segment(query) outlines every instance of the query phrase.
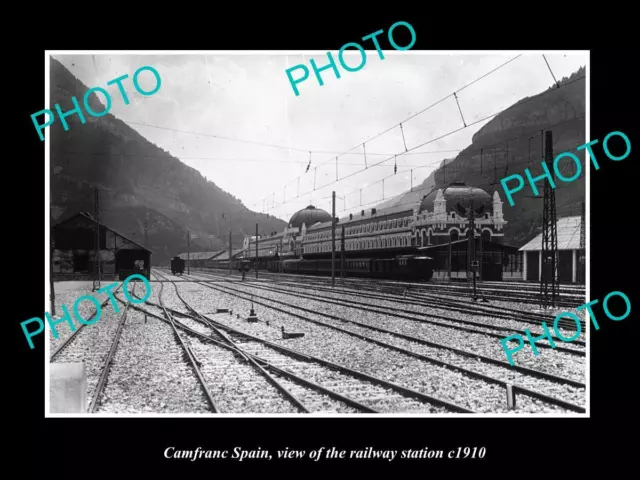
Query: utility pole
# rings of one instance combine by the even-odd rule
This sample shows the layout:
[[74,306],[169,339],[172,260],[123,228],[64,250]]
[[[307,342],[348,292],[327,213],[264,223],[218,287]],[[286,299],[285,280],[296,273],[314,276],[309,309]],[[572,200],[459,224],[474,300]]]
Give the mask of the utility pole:
[[[542,248],[542,267],[540,288],[541,298],[541,306],[543,309],[551,307],[555,307],[558,293],[557,272],[557,227],[555,197],[555,190],[550,187],[548,178],[545,178],[544,193]],[[551,172],[553,158],[553,154],[552,131],[545,131],[545,163]]]
[[451,282],[452,278],[451,279],[452,273],[452,242],[451,235],[449,235],[449,239],[448,258],[449,282]]
[[144,229],[145,247],[149,248],[148,247],[148,217],[146,217],[144,223],[143,227]]
[[345,227],[346,226],[342,225],[341,230],[341,250],[340,248],[341,254],[341,274],[342,282],[344,285],[344,280],[345,274],[344,270],[345,258]]
[[470,269],[473,279],[473,297],[474,301],[477,300],[476,285],[476,267],[477,269],[475,250],[475,215],[473,200],[469,207],[469,221],[468,252]]
[[94,279],[93,284],[92,291],[96,291],[100,289],[101,285],[101,272],[100,249],[100,236],[99,213],[99,190],[97,187],[95,190],[94,214],[95,226],[94,253],[94,269],[96,274],[96,278]]
[[332,193],[332,270],[331,268],[332,276],[332,287],[336,286],[335,285],[335,229],[336,225],[335,212],[335,197],[336,199],[335,190]]
[[255,273],[256,281],[258,278],[258,265],[259,255],[258,250],[259,252],[258,243],[258,236],[259,238],[258,229],[258,223],[256,223],[256,229],[255,233],[256,239],[256,248],[255,250],[256,254],[255,269]]
[[187,263],[188,275],[190,275],[190,232],[191,231],[187,230],[187,234],[188,252],[188,261]]
[[231,275],[231,269],[232,251],[232,240],[231,225],[231,221],[230,219],[229,232],[229,275]]
[[50,290],[51,288],[50,297],[50,307],[51,315],[56,316],[55,309],[55,295],[53,273],[53,262],[54,240],[54,233],[53,228],[51,224],[52,219],[50,214],[50,230],[51,234],[50,243]]

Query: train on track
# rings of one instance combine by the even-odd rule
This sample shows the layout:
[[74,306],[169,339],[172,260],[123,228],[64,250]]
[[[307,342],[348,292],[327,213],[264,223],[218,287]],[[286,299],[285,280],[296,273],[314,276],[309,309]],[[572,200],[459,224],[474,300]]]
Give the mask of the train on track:
[[[407,255],[393,258],[362,258],[343,260],[338,259],[334,260],[333,270],[336,276],[362,277],[373,278],[394,278],[408,280],[430,280],[433,273],[433,258]],[[317,259],[313,260],[297,259],[282,260],[281,272],[289,274],[293,273],[310,275],[332,275],[332,259]],[[270,271],[279,271],[277,266],[271,265]]]
[[181,275],[184,273],[185,265],[185,261],[179,257],[177,256],[171,260],[170,268],[173,275]]

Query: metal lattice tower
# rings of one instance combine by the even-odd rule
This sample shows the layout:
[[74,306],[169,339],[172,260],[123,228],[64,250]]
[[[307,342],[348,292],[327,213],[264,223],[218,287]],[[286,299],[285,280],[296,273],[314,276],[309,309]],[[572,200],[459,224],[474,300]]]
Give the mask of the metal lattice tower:
[[94,269],[96,276],[93,282],[92,292],[93,291],[99,290],[101,286],[101,271],[100,248],[100,236],[99,213],[99,191],[96,187],[95,191],[94,212],[95,228],[94,251]]
[[586,284],[586,239],[585,210],[585,203],[583,200],[581,203],[581,213],[580,236],[580,244],[578,260],[578,282],[582,284]]
[[[542,256],[542,265],[540,289],[541,308],[555,307],[558,294],[557,269],[557,220],[556,215],[555,192],[551,187],[548,179],[545,179],[543,202],[544,202],[543,213]],[[552,132],[548,130],[545,134],[545,162],[549,170],[552,171],[553,153]]]

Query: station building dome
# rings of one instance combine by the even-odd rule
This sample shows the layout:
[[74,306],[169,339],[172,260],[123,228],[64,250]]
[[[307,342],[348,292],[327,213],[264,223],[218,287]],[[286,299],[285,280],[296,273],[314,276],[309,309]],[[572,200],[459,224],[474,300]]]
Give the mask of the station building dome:
[[304,223],[307,228],[318,222],[331,222],[331,215],[327,212],[312,205],[310,205],[303,209],[298,211],[292,216],[289,222],[290,226],[296,228],[301,228]]
[[[472,201],[475,210],[479,211],[481,206],[484,207],[481,211],[489,212],[492,210],[493,200],[490,194],[480,188],[466,185],[464,182],[453,182],[443,190],[434,190],[423,198],[420,206],[419,213],[427,212],[434,212],[434,202],[443,197],[446,203],[446,212],[458,211],[457,205],[459,204],[466,209],[470,206]],[[440,191],[442,197],[438,197]]]

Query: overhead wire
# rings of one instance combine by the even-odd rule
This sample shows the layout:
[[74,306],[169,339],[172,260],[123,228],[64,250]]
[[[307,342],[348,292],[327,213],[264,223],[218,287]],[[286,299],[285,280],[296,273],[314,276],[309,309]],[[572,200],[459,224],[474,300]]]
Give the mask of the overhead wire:
[[[322,150],[311,150],[268,143],[236,138],[228,137],[220,135],[206,133],[160,126],[126,120],[120,120],[127,125],[137,125],[157,129],[199,136],[214,138],[220,140],[232,141],[250,144],[299,152],[308,153],[325,154],[342,156],[348,154],[347,152],[330,151]],[[385,153],[377,153],[367,152],[368,155],[375,156],[386,156],[391,154]],[[418,152],[414,154],[420,154],[423,152]],[[353,153],[352,155],[361,155]]]
[[[520,54],[507,61],[490,71],[469,83],[458,89],[451,94],[447,95],[434,103],[414,114],[406,118],[383,131],[369,138],[362,143],[361,142],[337,156],[339,157],[345,155],[362,145],[364,149],[364,144],[373,140],[399,126],[403,136],[403,142],[404,140],[404,133],[402,129],[402,124],[410,120],[436,106],[462,90],[494,73],[521,56],[523,55]],[[316,166],[316,168],[325,165],[334,159],[332,158]],[[405,154],[415,149],[407,149],[405,141]],[[475,122],[469,125],[470,126],[479,122]],[[366,164],[366,152],[365,154],[365,166]]]
[[[480,149],[475,149],[478,151],[493,147],[504,144],[531,135],[530,131],[529,133],[518,135],[505,140],[498,141],[493,144],[485,145]],[[395,174],[393,174],[376,181],[376,182],[369,184],[364,187],[356,189],[344,195],[345,197],[381,182],[385,179],[395,176]],[[583,114],[576,117],[552,124],[547,127],[548,128],[556,127],[585,117],[585,115]],[[413,169],[424,168],[435,165],[446,163],[443,159],[438,161],[429,163]],[[508,108],[477,121],[473,123],[483,122],[487,118],[491,118],[513,107],[508,107]],[[305,195],[338,182],[334,181],[320,187],[316,188],[312,191],[303,193],[299,196]],[[369,166],[373,167],[381,164],[397,156],[401,156],[403,153],[399,153],[382,161]],[[412,148],[415,149],[427,144],[438,140],[443,137],[439,137],[436,139],[430,140]],[[341,181],[347,178],[360,173],[365,170],[360,170],[339,179]],[[462,129],[472,126],[474,124],[471,124],[466,127],[462,127],[446,134],[444,136],[450,135],[459,131]],[[380,202],[385,199],[379,199],[370,203]],[[276,204],[271,209],[275,208],[284,204]],[[411,170],[405,170],[399,173],[404,173]],[[465,148],[464,152],[468,152],[470,150]],[[297,199],[298,198],[292,198],[290,202]],[[411,192],[402,192],[406,194]],[[517,105],[521,105],[523,102]]]

